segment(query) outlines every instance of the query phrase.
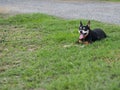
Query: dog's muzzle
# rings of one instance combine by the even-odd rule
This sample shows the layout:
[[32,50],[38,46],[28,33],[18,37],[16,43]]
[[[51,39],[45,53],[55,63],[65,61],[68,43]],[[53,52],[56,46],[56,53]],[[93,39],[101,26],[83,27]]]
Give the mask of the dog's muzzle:
[[81,33],[79,38],[80,40],[84,39],[84,35],[82,34]]

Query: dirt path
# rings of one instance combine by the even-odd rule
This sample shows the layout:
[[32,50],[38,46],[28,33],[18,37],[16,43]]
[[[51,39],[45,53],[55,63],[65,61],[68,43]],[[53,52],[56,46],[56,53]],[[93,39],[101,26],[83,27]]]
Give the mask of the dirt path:
[[61,17],[67,19],[79,19],[84,18],[82,19],[96,20],[104,22],[116,24],[120,24],[120,3],[104,2],[97,2],[93,0],[75,0],[0,0],[0,13],[12,13],[10,14],[17,13],[34,13],[38,12],[56,16]]

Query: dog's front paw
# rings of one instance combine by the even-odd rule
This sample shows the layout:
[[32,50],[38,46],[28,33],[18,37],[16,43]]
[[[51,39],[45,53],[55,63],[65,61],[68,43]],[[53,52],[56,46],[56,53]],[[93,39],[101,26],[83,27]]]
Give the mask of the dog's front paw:
[[82,44],[83,42],[79,39],[77,42],[76,40],[76,44]]

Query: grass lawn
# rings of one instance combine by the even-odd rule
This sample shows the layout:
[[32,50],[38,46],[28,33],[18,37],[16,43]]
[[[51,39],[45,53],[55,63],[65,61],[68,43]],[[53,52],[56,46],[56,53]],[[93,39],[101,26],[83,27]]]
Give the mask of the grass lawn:
[[[102,27],[109,37],[101,41],[98,41],[90,45],[79,45],[75,44],[75,42],[79,36],[78,32],[79,20],[66,20],[59,18],[42,14],[24,14],[22,15],[18,15],[6,18],[7,17],[0,16],[0,90],[119,90],[120,88],[120,26],[118,25],[107,24],[95,21],[91,21],[91,28]],[[82,19],[83,23],[87,23],[88,22]]]

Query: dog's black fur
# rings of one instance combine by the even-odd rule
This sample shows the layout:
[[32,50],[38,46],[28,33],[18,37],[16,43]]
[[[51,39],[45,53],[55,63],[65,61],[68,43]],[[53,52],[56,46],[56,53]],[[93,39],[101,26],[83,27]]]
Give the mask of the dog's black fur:
[[86,26],[83,26],[82,22],[80,21],[79,31],[80,35],[78,42],[81,42],[86,44],[91,43],[97,40],[102,40],[100,39],[106,38],[106,36],[105,32],[101,29],[97,29],[91,30],[90,27],[90,22],[89,20]]

